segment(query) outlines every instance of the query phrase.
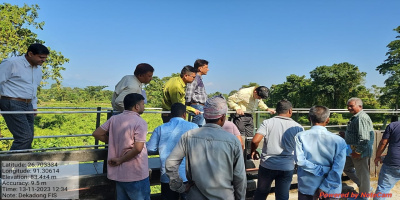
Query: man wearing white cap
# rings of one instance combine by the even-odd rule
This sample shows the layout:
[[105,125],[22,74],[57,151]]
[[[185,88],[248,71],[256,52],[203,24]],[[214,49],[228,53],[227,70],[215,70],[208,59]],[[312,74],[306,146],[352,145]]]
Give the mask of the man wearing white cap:
[[[188,191],[187,199],[219,199],[224,200],[245,199],[246,187],[246,178],[244,162],[241,148],[241,144],[237,138],[230,133],[223,130],[222,127],[226,119],[227,107],[226,100],[221,96],[214,96],[206,101],[204,108],[204,116],[206,123],[202,128],[190,130],[184,134],[167,159],[166,164],[166,172],[170,179],[170,189],[182,193]],[[185,156],[186,158],[186,175],[189,182],[185,185],[179,175],[179,166]]]

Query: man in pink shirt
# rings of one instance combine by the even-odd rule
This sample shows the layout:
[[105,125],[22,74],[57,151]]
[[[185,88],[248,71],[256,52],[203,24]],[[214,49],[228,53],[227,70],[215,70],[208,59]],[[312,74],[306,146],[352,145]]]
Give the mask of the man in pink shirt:
[[148,157],[147,150],[145,145],[147,132],[147,123],[140,116],[144,110],[144,97],[140,94],[132,93],[125,96],[124,101],[124,107],[125,109],[122,114],[113,116],[92,133],[95,138],[108,144],[108,168],[107,177],[112,180],[116,181],[117,200],[131,199],[150,200],[150,187],[148,165]]

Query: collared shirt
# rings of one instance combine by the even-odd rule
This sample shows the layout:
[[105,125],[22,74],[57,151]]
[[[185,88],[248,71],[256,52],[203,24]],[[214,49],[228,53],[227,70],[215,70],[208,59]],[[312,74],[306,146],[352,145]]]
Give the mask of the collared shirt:
[[191,130],[185,133],[171,153],[166,162],[166,172],[170,179],[170,188],[175,191],[184,191],[184,186],[178,174],[178,168],[184,157],[186,157],[186,172],[189,182],[194,181],[195,185],[189,191],[188,196],[197,197],[196,199],[215,199],[224,200],[245,199],[246,187],[247,184],[241,144],[237,138],[232,134],[225,131],[218,125],[209,123],[200,128]]
[[261,156],[261,160],[260,165],[265,168],[273,170],[289,171],[294,169],[294,158],[293,153],[295,146],[295,142],[294,138],[296,134],[304,130],[302,126],[290,118],[281,116],[277,116],[263,121],[259,128],[257,130],[257,134],[260,134],[264,136],[264,142]]
[[388,147],[387,155],[385,158],[383,162],[384,163],[389,166],[400,167],[400,121],[396,121],[398,122],[393,122],[388,125],[382,137],[382,139],[388,139],[389,146]]
[[[167,158],[184,133],[192,129],[198,128],[198,125],[191,122],[186,121],[180,117],[173,117],[169,122],[155,128],[150,139],[146,144],[148,152],[152,155],[158,151],[160,156],[161,164],[161,183],[169,183],[169,179],[165,172],[165,163]],[[187,180],[185,170],[185,160],[184,158],[179,168],[179,175],[184,182],[188,181]]]
[[198,74],[196,74],[196,78],[195,79],[192,83],[188,83],[186,87],[186,102],[191,103],[199,103],[204,104],[206,101],[208,97],[206,92],[205,89],[204,84],[202,80],[202,76]]
[[42,72],[40,66],[31,66],[24,56],[17,57],[13,57],[8,59],[3,60],[0,65],[0,95],[9,97],[27,99],[31,99],[31,102],[34,109],[38,108],[37,107],[37,89],[42,79]]
[[[134,148],[134,142],[146,142],[147,128],[147,122],[141,118],[137,112],[125,110],[123,113],[113,116],[102,125],[100,127],[104,130],[109,132],[108,157],[109,159],[122,156]],[[129,182],[143,180],[149,176],[148,159],[148,154],[145,144],[141,152],[133,158],[126,162],[125,162],[118,166],[110,166],[108,163],[107,173],[107,177],[112,180],[123,182]]]
[[114,110],[123,111],[124,111],[124,106],[123,101],[126,95],[132,93],[142,94],[142,84],[137,78],[135,75],[126,75],[119,81],[115,87],[115,90],[113,94],[112,101],[112,106]]
[[261,100],[263,99],[255,99],[253,93],[256,88],[257,87],[251,87],[247,88],[244,88],[239,90],[239,91],[232,95],[228,97],[228,101],[227,102],[230,108],[235,110],[240,109],[243,111],[255,112],[253,111],[257,110],[257,105],[260,109],[264,110],[268,110],[268,106]]
[[[177,103],[181,103],[185,106],[185,93],[186,85],[183,81],[181,77],[172,77],[167,81],[163,87],[163,93],[162,106],[163,110],[170,111],[171,109],[172,104]],[[191,112],[195,112],[195,110],[193,107],[187,106],[186,109]]]
[[297,173],[298,179],[298,189],[303,194],[310,195],[314,195],[314,194],[318,188],[329,194],[338,194],[342,192],[342,187],[341,178],[346,160],[346,144],[343,138],[330,132],[324,126],[314,126],[309,130],[298,133],[295,137],[296,144],[295,153],[295,157],[298,167]]
[[351,145],[353,152],[361,153],[361,157],[371,157],[372,153],[372,147],[374,139],[374,133],[373,124],[368,114],[362,110],[351,117],[348,123],[345,135],[345,140],[347,144]]

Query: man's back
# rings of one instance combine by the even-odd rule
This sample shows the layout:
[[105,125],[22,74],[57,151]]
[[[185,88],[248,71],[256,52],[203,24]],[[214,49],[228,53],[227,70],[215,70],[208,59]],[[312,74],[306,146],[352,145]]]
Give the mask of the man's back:
[[266,168],[274,170],[294,170],[294,162],[293,153],[295,145],[294,136],[299,132],[303,131],[302,126],[290,118],[288,117],[277,116],[269,119],[264,120],[260,127],[256,132],[264,136],[264,143],[262,151],[261,160],[264,161],[259,164]]
[[296,134],[296,151],[295,151],[297,163],[299,165],[298,170],[299,189],[302,194],[312,195],[319,188],[328,193],[341,193],[341,178],[346,158],[346,148],[347,146],[343,138],[330,132],[323,126],[314,126],[309,130]]
[[[106,123],[100,127],[106,131],[109,131],[109,141],[108,158],[121,157],[129,151],[134,148],[134,142],[146,142],[147,124],[136,112],[125,110],[122,114],[111,117]],[[108,179],[124,182],[137,181],[148,177],[148,157],[145,145],[140,154],[128,161],[123,163],[117,167],[112,167],[108,165]],[[129,173],[134,172],[136,173]]]
[[141,94],[142,92],[142,84],[137,78],[135,75],[126,75],[119,81],[115,87],[115,90],[113,94],[112,101],[112,106],[114,110],[122,111],[124,110],[123,101],[124,97],[128,94],[133,93]]
[[219,125],[213,124],[207,124],[201,128],[189,131],[184,135],[174,150],[167,162],[170,162],[170,158],[178,157],[184,154],[187,160],[187,176],[190,181],[194,181],[195,185],[189,190],[188,198],[193,197],[198,197],[195,199],[202,199],[201,197],[209,199],[222,199],[227,200],[244,198],[246,189],[246,179],[243,156],[240,143],[236,137],[222,129]]
[[[157,127],[154,131],[149,141],[146,145],[149,152],[154,153],[158,150],[159,152],[161,163],[161,182],[165,183],[169,183],[169,179],[165,173],[165,161],[184,133],[192,129],[199,128],[196,124],[186,121],[180,117],[173,117],[169,122]],[[185,161],[183,161],[180,166],[179,171],[180,176],[185,183],[187,181],[185,171]]]

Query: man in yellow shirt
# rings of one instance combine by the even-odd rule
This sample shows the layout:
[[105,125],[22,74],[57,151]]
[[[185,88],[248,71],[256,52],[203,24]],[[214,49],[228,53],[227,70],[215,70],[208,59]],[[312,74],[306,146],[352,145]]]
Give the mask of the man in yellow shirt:
[[[196,71],[193,66],[187,65],[181,71],[180,77],[174,77],[168,80],[163,87],[163,92],[162,107],[163,111],[170,111],[171,109],[171,105],[175,103],[181,103],[185,105],[185,99],[186,91],[185,93],[186,88],[186,84],[189,83],[193,82],[196,76]],[[162,117],[163,123],[168,123],[171,118],[171,114],[169,113],[162,113]],[[192,107],[188,106],[186,108],[188,112],[191,112],[197,115],[201,112],[200,111]]]
[[[263,110],[269,111],[271,114],[275,114],[275,110],[269,108],[262,100],[268,98],[269,94],[269,89],[264,86],[255,87],[243,88],[232,95],[228,97],[228,106],[232,109],[236,110],[236,114],[231,114],[231,118],[233,119],[233,123],[237,126],[242,136],[250,137],[254,137],[254,130],[253,115],[252,117],[253,112],[257,110],[257,106],[258,107]],[[250,140],[246,140],[246,146],[250,146]],[[249,155],[251,150],[249,148],[246,153]]]

